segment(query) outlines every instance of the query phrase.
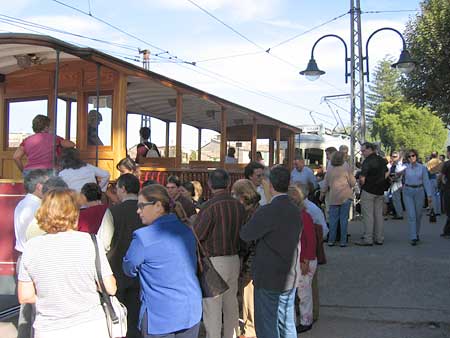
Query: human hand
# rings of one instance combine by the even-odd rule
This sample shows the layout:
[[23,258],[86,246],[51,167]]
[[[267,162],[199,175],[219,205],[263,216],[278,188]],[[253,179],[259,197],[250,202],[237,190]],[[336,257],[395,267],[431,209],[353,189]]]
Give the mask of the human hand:
[[306,262],[301,262],[301,273],[302,275],[306,275],[309,271],[309,261],[304,261]]

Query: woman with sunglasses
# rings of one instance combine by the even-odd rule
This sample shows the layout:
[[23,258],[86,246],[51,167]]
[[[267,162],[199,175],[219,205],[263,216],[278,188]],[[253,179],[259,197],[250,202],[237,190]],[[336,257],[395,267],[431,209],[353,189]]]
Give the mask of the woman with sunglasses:
[[428,202],[431,206],[432,201],[431,194],[431,189],[427,168],[418,162],[418,152],[414,149],[410,149],[407,154],[408,163],[402,173],[404,178],[403,198],[407,215],[411,245],[415,246],[420,240],[419,233],[420,235],[421,220],[425,194],[426,191],[428,198]]
[[179,217],[184,219],[186,215],[171,213],[171,205],[169,196],[166,188],[155,183],[142,189],[138,197],[138,212],[143,224],[147,225],[133,232],[133,239],[123,260],[123,269],[125,274],[130,277],[139,277],[141,289],[141,305],[139,318],[139,327],[144,338],[155,337],[170,337],[197,338],[202,311],[202,296],[197,275],[196,241],[191,229],[180,221]]

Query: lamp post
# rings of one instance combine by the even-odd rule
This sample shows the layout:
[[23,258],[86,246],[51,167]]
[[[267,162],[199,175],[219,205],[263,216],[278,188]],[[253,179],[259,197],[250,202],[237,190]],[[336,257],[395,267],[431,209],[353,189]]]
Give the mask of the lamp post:
[[[404,73],[407,73],[414,69],[416,63],[411,57],[406,47],[406,42],[402,34],[396,29],[389,27],[385,27],[378,29],[371,34],[367,40],[365,48],[365,56],[362,56],[360,8],[360,0],[351,0],[351,48],[350,57],[348,57],[348,50],[347,45],[344,40],[340,36],[333,34],[328,34],[321,37],[314,43],[311,52],[311,56],[306,69],[299,73],[304,76],[309,80],[313,81],[318,79],[320,76],[325,74],[325,71],[319,69],[314,58],[314,49],[321,40],[330,37],[338,38],[343,43],[345,50],[345,82],[348,83],[348,78],[351,77],[351,147],[350,151],[352,167],[354,166],[355,158],[355,145],[356,141],[355,122],[357,111],[359,108],[359,127],[360,131],[359,140],[361,143],[365,142],[365,134],[366,130],[365,115],[364,74],[369,82],[369,65],[368,46],[371,39],[376,33],[385,30],[393,31],[401,37],[403,45],[403,49],[397,62],[390,66],[397,69]],[[359,107],[358,109],[355,101],[359,97]],[[348,71],[349,67],[350,62],[350,72]]]

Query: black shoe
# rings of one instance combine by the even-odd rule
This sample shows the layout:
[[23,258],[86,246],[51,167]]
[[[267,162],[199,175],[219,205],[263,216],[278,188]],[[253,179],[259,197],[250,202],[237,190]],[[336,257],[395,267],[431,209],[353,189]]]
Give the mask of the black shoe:
[[391,219],[395,220],[403,220],[403,217],[397,216],[396,216]]
[[411,240],[410,244],[413,246],[416,246],[417,244],[417,239],[412,239],[414,240]]
[[379,242],[375,241],[374,244],[382,246],[380,245],[383,245],[383,242]]
[[297,333],[301,333],[306,332],[310,330],[311,330],[312,326],[312,324],[310,325],[303,325],[301,324],[296,327]]

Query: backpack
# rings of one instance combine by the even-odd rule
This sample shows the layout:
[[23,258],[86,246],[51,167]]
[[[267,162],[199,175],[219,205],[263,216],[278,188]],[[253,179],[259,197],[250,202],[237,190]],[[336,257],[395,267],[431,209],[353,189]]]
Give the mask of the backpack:
[[160,157],[160,155],[155,145],[151,143],[147,142],[142,143],[147,150],[145,157],[148,158],[156,158]]

